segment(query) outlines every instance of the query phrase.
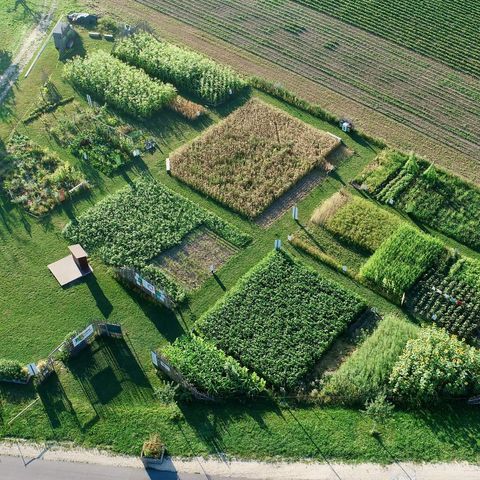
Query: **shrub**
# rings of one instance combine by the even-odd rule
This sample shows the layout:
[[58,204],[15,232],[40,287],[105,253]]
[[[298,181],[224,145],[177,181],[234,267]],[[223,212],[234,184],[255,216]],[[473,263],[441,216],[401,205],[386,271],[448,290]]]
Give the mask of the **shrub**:
[[143,456],[151,458],[160,458],[165,448],[165,446],[158,435],[156,434],[150,436],[148,440],[144,442],[142,452]]
[[417,338],[409,340],[404,351],[393,369],[390,380],[392,392],[399,399],[406,402],[419,403],[428,403],[437,401],[443,397],[465,396],[478,391],[480,384],[480,354],[475,348],[467,345],[445,331],[434,327],[421,329]]
[[445,248],[440,241],[428,235],[422,233],[409,225],[400,226],[378,249],[362,267],[360,273],[364,278],[398,298],[412,286],[416,281],[435,261],[439,260]]
[[171,109],[185,118],[189,120],[193,121],[197,119],[206,113],[206,110],[203,106],[179,96],[178,96],[168,105]]
[[403,319],[393,315],[389,315],[382,319],[376,329],[342,364],[339,368],[329,379],[322,393],[336,402],[354,405],[360,405],[373,399],[387,390],[391,373],[408,340],[415,338],[419,330],[417,326]]
[[143,71],[126,64],[107,53],[102,51],[95,51],[85,58],[77,57],[67,63],[64,68],[64,77],[78,88],[96,97],[114,107],[126,113],[139,117],[149,117],[173,100],[177,94],[174,87],[152,79]]
[[216,105],[226,100],[230,95],[244,88],[246,84],[231,68],[221,65],[201,54],[157,39],[151,34],[144,32],[140,32],[117,43],[114,53],[120,59],[145,70],[148,74],[175,85],[180,89],[191,94],[208,103]]
[[[395,232],[402,222],[398,217],[381,208],[369,201],[357,196],[352,196],[345,193],[342,194],[346,201],[331,212],[328,217],[324,219],[323,224],[327,229],[342,239],[354,244],[373,253],[383,242],[387,238]],[[317,222],[321,212],[316,211],[312,218],[313,222]],[[328,200],[324,203],[328,204],[331,200]]]
[[218,397],[226,397],[238,395],[258,395],[265,389],[265,381],[256,374],[249,372],[247,368],[243,367],[235,360],[204,339],[194,336],[183,336],[162,350],[163,354],[176,369],[181,372],[188,382],[203,392]]
[[322,167],[327,171],[332,167],[326,161],[326,156],[339,145],[339,141],[330,134],[318,130],[276,108],[272,107],[257,99],[252,99],[221,122],[211,127],[200,137],[179,149],[170,155],[172,174],[196,189],[250,218],[257,216],[273,202],[304,176],[316,167]]
[[24,381],[28,378],[28,374],[25,367],[21,363],[17,361],[2,359],[0,359],[0,381]]
[[222,350],[238,359],[240,363],[255,371],[274,386],[292,389],[298,386],[338,335],[366,308],[362,300],[339,286],[321,277],[318,273],[299,263],[283,252],[274,251],[240,280],[236,287],[231,291],[198,321],[195,328],[206,338],[212,339]]

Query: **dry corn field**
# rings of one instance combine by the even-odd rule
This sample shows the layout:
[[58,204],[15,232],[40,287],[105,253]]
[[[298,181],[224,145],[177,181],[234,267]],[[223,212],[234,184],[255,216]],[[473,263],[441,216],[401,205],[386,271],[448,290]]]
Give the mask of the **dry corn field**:
[[[457,72],[449,67],[319,12],[289,0],[280,2],[272,0],[204,0],[178,2],[174,0],[140,0],[141,3],[208,33],[335,91],[388,117],[459,152],[463,153],[480,162],[480,81],[472,76]],[[452,170],[456,169],[452,158]],[[378,130],[377,135],[382,137],[382,132]]]
[[327,171],[329,167],[325,159],[340,143],[338,139],[332,135],[309,126],[285,113],[256,99],[252,99],[221,122],[207,130],[203,135],[177,150],[170,157],[172,174],[196,189],[212,197],[219,202],[248,217],[253,218],[265,210],[268,206],[313,169],[323,165]]

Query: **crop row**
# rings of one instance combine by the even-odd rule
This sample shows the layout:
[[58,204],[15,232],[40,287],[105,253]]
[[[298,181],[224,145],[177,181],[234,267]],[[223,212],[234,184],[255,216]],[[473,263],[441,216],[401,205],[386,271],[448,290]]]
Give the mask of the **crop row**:
[[376,286],[399,299],[409,288],[413,286],[419,277],[440,258],[445,249],[440,241],[423,233],[407,224],[399,227],[376,251],[362,267],[360,272],[361,276]]
[[246,367],[242,367],[237,361],[217,348],[210,342],[196,336],[184,336],[179,338],[173,343],[163,348],[161,352],[168,360],[171,365],[181,373],[187,382],[206,394],[222,398],[238,395],[258,395],[265,389],[265,381],[254,373],[250,373]]
[[437,169],[427,162],[417,158],[413,155],[407,155],[391,150],[386,150],[377,158],[373,169],[370,165],[358,179],[376,199],[390,204],[410,215],[416,219],[453,238],[476,249],[480,249],[480,189],[447,172]]
[[84,58],[76,57],[64,66],[64,77],[76,87],[89,94],[128,114],[140,117],[149,117],[173,100],[178,94],[172,85],[162,83],[149,77],[146,73],[121,61],[104,51],[96,51]]
[[[376,106],[386,114],[410,126],[414,126],[429,136],[433,125],[435,130],[441,128],[442,134],[435,136],[447,144],[461,146],[472,150],[472,144],[480,141],[479,135],[475,131],[474,123],[462,122],[462,128],[457,120],[453,121],[459,111],[458,105],[462,105],[462,116],[469,115],[478,115],[478,104],[459,93],[458,88],[446,94],[452,81],[445,83],[446,73],[429,75],[439,78],[429,80],[427,90],[418,95],[412,89],[413,84],[417,90],[426,77],[417,65],[419,74],[412,77],[412,68],[404,67],[398,71],[394,71],[399,61],[396,53],[387,63],[380,79],[378,71],[379,57],[369,52],[375,48],[371,39],[367,50],[363,45],[362,55],[355,52],[348,53],[355,41],[355,36],[337,39],[342,45],[341,51],[332,55],[326,50],[305,47],[305,40],[283,30],[284,19],[277,20],[278,11],[264,19],[261,15],[262,5],[252,2],[231,4],[229,9],[243,14],[241,25],[228,22],[225,12],[214,1],[204,0],[201,5],[182,5],[164,0],[144,2],[152,6],[160,5],[162,10],[197,27],[202,27],[233,43],[240,43],[242,47],[316,81],[339,90]],[[319,46],[325,42],[324,25],[318,34],[319,25],[308,26],[308,42]],[[400,81],[405,87],[392,90],[390,86],[394,79],[397,86]],[[445,94],[438,95],[438,83],[445,87]],[[424,99],[428,98],[429,109],[425,108]],[[389,72],[395,79],[383,78]],[[332,34],[337,38],[339,34],[338,27]],[[362,65],[357,65],[360,55],[362,59]],[[452,100],[451,108],[445,106]],[[471,132],[465,135],[465,131],[472,128]],[[261,26],[266,21],[265,29]],[[378,76],[378,82],[373,83]],[[321,63],[322,69],[317,68]]]
[[450,0],[443,0],[439,2],[416,2],[412,0],[405,0],[393,2],[386,0],[380,0],[373,2],[362,1],[350,2],[346,0],[293,0],[299,3],[311,7],[328,15],[334,16],[383,37],[446,63],[459,70],[478,76],[480,72],[480,66],[474,59],[479,57],[480,51],[475,41],[478,32],[476,27],[480,21],[480,10],[477,3],[472,0],[460,3]]
[[230,68],[222,65],[201,54],[167,42],[158,40],[150,34],[145,32],[140,32],[117,43],[114,53],[120,59],[144,70],[149,74],[164,81],[173,83],[179,89],[185,91],[206,102],[215,105],[224,101],[231,95],[245,87],[246,83]]

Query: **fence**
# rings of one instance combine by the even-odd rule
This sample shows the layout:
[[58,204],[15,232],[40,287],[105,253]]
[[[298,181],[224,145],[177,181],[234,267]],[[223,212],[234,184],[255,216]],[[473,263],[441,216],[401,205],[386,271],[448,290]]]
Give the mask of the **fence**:
[[102,322],[91,322],[83,331],[69,339],[65,340],[49,353],[48,357],[45,361],[41,361],[27,365],[28,374],[24,380],[2,379],[0,381],[10,383],[26,385],[34,378],[37,384],[43,382],[54,370],[54,364],[58,354],[65,351],[68,357],[77,355],[81,351],[95,339],[97,335],[113,337],[123,337],[123,331],[120,324],[113,324]]
[[166,375],[172,380],[181,385],[186,389],[190,391],[196,400],[215,401],[215,398],[209,395],[203,393],[198,390],[187,381],[180,372],[173,367],[164,356],[154,351],[151,351],[151,359],[153,364],[157,369],[161,371]]
[[128,267],[121,267],[116,270],[119,276],[133,286],[149,296],[155,301],[164,305],[171,309],[175,306],[174,302],[162,288],[153,284],[142,276],[132,268]]

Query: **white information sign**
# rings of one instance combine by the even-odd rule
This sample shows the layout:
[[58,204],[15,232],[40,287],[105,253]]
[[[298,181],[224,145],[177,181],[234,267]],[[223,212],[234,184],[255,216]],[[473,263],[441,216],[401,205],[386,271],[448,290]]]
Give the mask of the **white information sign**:
[[142,279],[142,286],[152,294],[154,295],[155,293],[155,287],[147,281],[144,279]]
[[78,345],[91,336],[94,332],[94,327],[92,324],[87,327],[78,335],[72,340],[72,343],[74,347],[78,346]]
[[152,351],[151,351],[151,360],[153,364],[157,367],[158,367],[158,358],[156,352]]

